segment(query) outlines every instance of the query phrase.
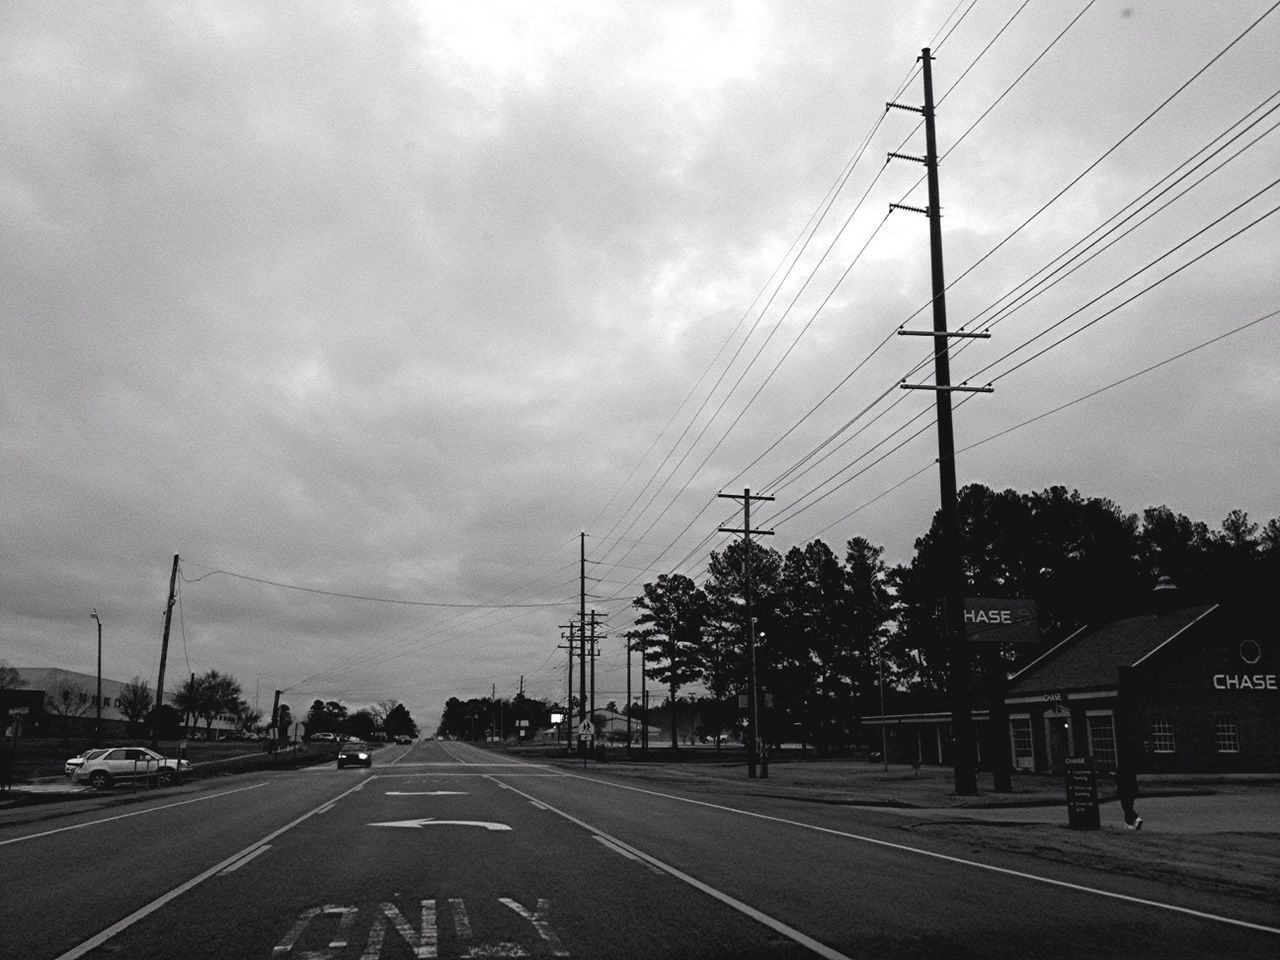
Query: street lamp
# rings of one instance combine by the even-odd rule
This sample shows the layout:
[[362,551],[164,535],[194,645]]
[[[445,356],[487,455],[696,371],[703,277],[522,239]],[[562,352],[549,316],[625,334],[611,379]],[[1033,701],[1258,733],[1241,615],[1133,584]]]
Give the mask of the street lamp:
[[97,622],[97,683],[95,736],[97,743],[101,746],[102,692],[102,621],[94,607],[90,617]]

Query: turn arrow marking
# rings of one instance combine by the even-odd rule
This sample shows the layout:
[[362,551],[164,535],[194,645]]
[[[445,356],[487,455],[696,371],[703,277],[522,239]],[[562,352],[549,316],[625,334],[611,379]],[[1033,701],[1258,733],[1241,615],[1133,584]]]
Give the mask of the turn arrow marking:
[[443,825],[473,826],[480,827],[492,831],[508,831],[512,828],[505,824],[479,821],[439,820],[432,818],[374,823],[367,825],[384,827],[419,828],[426,826]]

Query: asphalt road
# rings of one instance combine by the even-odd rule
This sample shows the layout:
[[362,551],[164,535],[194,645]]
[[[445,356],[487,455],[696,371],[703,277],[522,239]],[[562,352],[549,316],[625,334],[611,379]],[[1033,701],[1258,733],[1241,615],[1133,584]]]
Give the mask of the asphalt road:
[[374,769],[320,769],[220,780],[188,793],[159,792],[145,801],[0,830],[0,958],[294,958],[298,960],[548,956],[596,958],[984,957],[1274,957],[1280,952],[1280,919],[1270,905],[1218,898],[1168,885],[988,851],[977,844],[904,835],[899,818],[870,811],[734,793],[729,787],[659,787],[610,767],[587,769],[513,761],[462,743],[430,742],[381,750]]

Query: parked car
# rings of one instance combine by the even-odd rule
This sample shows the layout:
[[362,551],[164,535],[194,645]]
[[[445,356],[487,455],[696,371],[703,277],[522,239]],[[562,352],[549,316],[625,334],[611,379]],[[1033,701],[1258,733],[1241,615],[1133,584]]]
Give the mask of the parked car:
[[331,732],[319,732],[310,736],[310,740],[313,742],[338,742],[339,738],[337,735]]
[[406,735],[397,735],[394,739],[395,744],[412,745],[412,738]]
[[87,760],[92,759],[106,752],[108,748],[96,748],[87,750],[76,756],[68,759],[64,765],[64,771],[67,776],[72,776],[79,767],[84,764]]
[[359,765],[371,767],[372,763],[371,752],[367,744],[358,741],[344,743],[339,752],[337,758],[337,767],[341,768],[351,765]]
[[161,785],[169,784],[179,772],[185,772],[191,769],[190,763],[185,760],[170,759],[150,749],[138,747],[123,747],[109,749],[81,764],[72,775],[73,781],[87,782],[99,789],[105,789],[118,782],[133,782],[154,779]]

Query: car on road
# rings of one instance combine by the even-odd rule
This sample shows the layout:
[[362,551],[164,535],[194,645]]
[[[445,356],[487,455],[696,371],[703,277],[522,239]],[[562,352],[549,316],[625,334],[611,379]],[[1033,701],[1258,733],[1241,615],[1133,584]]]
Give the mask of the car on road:
[[179,773],[188,771],[192,768],[188,761],[171,759],[147,748],[135,747],[119,747],[106,750],[81,764],[72,775],[73,782],[86,782],[99,789],[106,789],[119,782],[131,782],[155,780],[161,785],[166,785],[174,780]]
[[331,732],[319,732],[310,736],[310,740],[313,742],[327,742],[329,743],[338,742],[339,738],[337,735]]
[[412,738],[406,735],[397,735],[394,739],[395,744],[408,745],[412,745]]
[[96,748],[87,750],[76,756],[68,759],[64,765],[64,773],[68,776],[72,776],[79,767],[83,765],[86,761],[97,757],[106,752],[108,748]]
[[368,745],[360,741],[352,741],[344,744],[339,751],[337,758],[337,768],[353,765],[372,767],[372,755]]

